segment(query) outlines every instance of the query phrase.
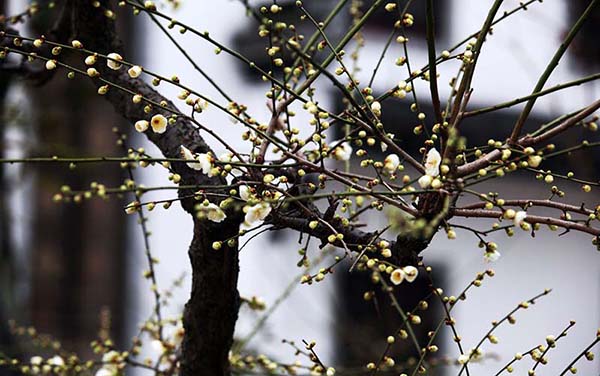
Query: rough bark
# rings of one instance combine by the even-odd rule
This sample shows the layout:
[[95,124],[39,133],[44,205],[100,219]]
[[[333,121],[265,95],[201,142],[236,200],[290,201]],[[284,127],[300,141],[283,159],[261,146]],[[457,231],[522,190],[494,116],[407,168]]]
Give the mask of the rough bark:
[[195,220],[194,235],[189,251],[189,255],[193,271],[192,291],[191,296],[185,307],[184,316],[184,325],[186,334],[182,346],[183,355],[181,367],[181,375],[211,375],[220,376],[229,374],[229,365],[228,354],[232,344],[235,324],[237,319],[240,301],[237,289],[238,271],[238,246],[230,247],[224,243],[222,248],[217,251],[212,249],[212,242],[221,241],[237,234],[237,223],[214,224]]

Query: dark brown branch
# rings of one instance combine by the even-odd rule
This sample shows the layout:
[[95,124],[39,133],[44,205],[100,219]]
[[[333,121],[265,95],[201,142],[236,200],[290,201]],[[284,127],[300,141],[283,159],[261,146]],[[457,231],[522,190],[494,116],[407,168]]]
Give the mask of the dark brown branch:
[[[533,137],[528,135],[520,138],[515,145],[523,147],[533,146],[546,141],[555,136],[569,129],[596,111],[600,106],[600,100],[597,100],[574,116],[567,119],[555,127],[537,136]],[[496,149],[474,161],[458,167],[457,170],[457,176],[462,177],[475,172],[482,168],[484,168],[501,158],[502,154],[501,150]]]
[[429,78],[432,103],[436,117],[436,121],[441,125],[443,120],[441,111],[437,80],[437,67],[436,62],[435,39],[435,24],[433,0],[427,0],[427,8],[426,25],[428,53],[430,72]]
[[[535,200],[519,199],[517,200],[505,200],[503,206],[535,207],[545,207],[557,209],[566,212],[573,212],[586,215],[591,214],[595,211],[587,209],[582,205],[578,206],[557,202],[548,200]],[[461,207],[458,209],[483,209],[487,202],[478,202]]]
[[[566,220],[543,216],[527,215],[524,221],[533,224],[538,224],[554,225],[569,230],[575,230],[596,236],[600,236],[600,229],[594,228],[586,225],[582,223],[574,222]],[[504,214],[498,210],[470,209],[455,209],[450,213],[454,216],[473,218],[501,218]]]

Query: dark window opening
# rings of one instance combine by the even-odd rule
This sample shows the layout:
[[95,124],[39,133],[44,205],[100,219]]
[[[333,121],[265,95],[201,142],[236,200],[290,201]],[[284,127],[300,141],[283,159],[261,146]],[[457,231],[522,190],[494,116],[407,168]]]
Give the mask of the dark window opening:
[[[277,78],[282,76],[282,67],[274,67],[271,62],[271,58],[266,54],[269,43],[268,37],[257,39],[258,27],[257,21],[253,19],[245,28],[239,30],[234,36],[233,43],[235,49],[265,71],[272,71]],[[316,30],[310,19],[301,20],[302,13],[293,1],[287,0],[277,2],[284,9],[275,15],[269,14],[270,18],[277,22],[284,22],[288,25],[295,25],[297,35],[303,35],[305,43]],[[342,10],[333,20],[325,31],[328,39],[334,46],[340,40],[347,27],[348,14],[347,10]],[[323,0],[321,1],[307,1],[303,4],[306,9],[317,22],[323,22],[334,7],[336,2],[331,0]],[[284,59],[284,66],[289,65],[297,54],[284,46],[274,37],[274,45],[282,47],[276,57]],[[326,48],[321,51],[313,50],[308,53],[318,62],[329,56],[330,50]],[[262,78],[254,69],[249,67],[243,67],[245,78],[258,80]],[[264,3],[257,6],[257,11],[263,6],[269,7],[272,3]],[[285,30],[285,38],[293,36],[290,30]]]
[[[370,362],[378,362],[386,348],[388,336],[397,334],[400,329],[406,329],[400,314],[392,305],[389,295],[381,289],[381,284],[372,284],[370,272],[356,272],[350,273],[340,273],[337,277],[339,298],[336,315],[336,364],[340,369],[345,368],[365,370],[365,366]],[[430,338],[428,332],[433,331],[445,316],[437,297],[431,295],[430,279],[422,273],[412,284],[406,282],[394,287],[394,295],[403,311],[408,314],[412,311],[421,318],[421,324],[412,326],[421,349],[426,346]],[[377,372],[383,375],[396,375],[407,370],[401,368],[411,360],[418,360],[420,356],[411,338],[401,339],[396,335],[394,344],[387,354],[395,360],[395,367]],[[438,358],[443,355],[445,341],[444,334],[440,333],[432,343],[439,347]],[[437,287],[444,288],[441,276],[445,275],[443,268],[435,265]],[[427,374],[436,375],[443,375],[443,369],[433,369]],[[427,301],[428,307],[425,311],[418,308],[420,301]],[[372,298],[367,301],[363,297],[366,292],[373,292]],[[428,359],[437,358],[434,353]]]
[[[585,68],[593,68],[600,66],[600,43],[598,43],[598,25],[600,25],[600,8],[595,7],[577,35],[573,41],[571,47],[572,53],[577,63]],[[582,14],[589,4],[589,0],[571,0],[568,5],[569,17],[568,27],[564,31],[565,36],[571,26]]]
[[[366,31],[389,33],[394,25],[399,13],[403,10],[406,5],[407,1],[400,1],[399,7],[393,12],[386,11],[384,7],[379,7],[365,24]],[[407,12],[413,15],[414,19],[413,25],[406,29],[409,36],[412,35],[426,36],[426,1],[420,0],[418,1],[412,1],[408,8]],[[434,1],[434,13],[436,36],[438,38],[443,35],[447,34],[449,17],[447,16],[449,8],[449,1]],[[366,11],[370,4],[365,4],[362,8]]]

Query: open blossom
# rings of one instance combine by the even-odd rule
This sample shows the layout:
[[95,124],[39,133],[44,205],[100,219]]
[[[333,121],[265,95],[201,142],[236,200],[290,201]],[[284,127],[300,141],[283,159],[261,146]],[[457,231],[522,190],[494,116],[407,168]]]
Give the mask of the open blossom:
[[404,266],[403,270],[405,277],[405,278],[409,283],[414,281],[418,276],[418,270],[416,267],[408,265],[410,266]]
[[428,151],[425,164],[425,173],[430,176],[435,177],[439,175],[439,169],[441,162],[441,156],[439,152],[434,148],[433,148]]
[[140,76],[142,72],[142,68],[139,66],[132,66],[128,71],[129,76],[132,78],[136,78]]
[[405,274],[403,270],[401,269],[396,269],[391,273],[390,278],[391,282],[395,285],[397,285],[401,284],[405,277]]
[[192,169],[197,170],[202,170],[202,166],[197,160],[194,156],[194,155],[189,149],[182,145],[180,147],[180,153],[182,158],[186,160],[193,161],[197,161],[195,162],[190,162],[186,163],[187,166]]
[[240,198],[245,201],[247,201],[252,197],[252,193],[251,188],[246,185],[241,185],[239,188],[239,190]]
[[137,132],[143,133],[144,132],[148,129],[149,126],[149,122],[145,120],[140,120],[136,122],[134,126]]
[[158,340],[155,340],[151,341],[151,346],[153,350],[162,355],[163,354],[164,354],[166,350],[164,345],[163,345],[162,341]]
[[207,175],[207,176],[212,177],[216,175],[214,172],[213,167],[214,159],[212,155],[208,153],[201,153],[197,156],[196,160],[197,159],[201,167],[202,172]]
[[165,116],[164,116],[160,114],[155,114],[151,119],[151,120],[150,124],[154,132],[157,133],[161,134],[165,132],[167,128],[168,122]]
[[115,70],[119,70],[122,66],[121,61],[123,60],[122,56],[117,53],[111,53],[106,56],[110,59],[107,59],[107,65],[110,69]]
[[420,187],[424,189],[428,188],[431,184],[433,180],[433,177],[429,175],[423,175],[422,177],[418,179],[418,183]]
[[513,221],[514,219],[514,222],[515,226],[520,227],[523,223],[525,219],[527,216],[527,212],[523,211],[518,211],[515,215]]
[[207,219],[213,222],[219,223],[226,219],[227,217],[223,210],[217,205],[213,203],[208,203],[206,202],[197,206],[197,210],[202,213],[204,213]]
[[[240,163],[242,162],[237,156],[230,152],[225,152],[218,157],[218,160],[223,163],[229,164],[230,163]],[[239,177],[243,175],[244,174],[244,170],[238,165],[233,165],[230,171],[228,171],[231,176],[235,177]]]
[[371,104],[371,109],[376,116],[380,116],[381,114],[381,106],[380,102],[376,101]]
[[[331,154],[332,158],[341,161],[345,161],[349,160],[352,154],[352,148],[349,144],[348,142],[343,142],[342,144],[337,146],[332,152]],[[335,145],[339,143],[339,141],[337,141],[332,143],[332,145]]]
[[95,376],[114,376],[118,373],[117,372],[107,368],[104,367],[99,369],[98,370],[95,374]]
[[222,154],[218,157],[218,159],[219,161],[225,163],[229,163],[233,160],[231,159],[235,156],[230,152],[226,152]]
[[57,355],[48,360],[48,364],[52,365],[53,366],[64,366],[65,364],[63,358]]
[[485,261],[488,262],[494,262],[498,260],[500,258],[501,254],[496,250],[492,251],[485,252],[484,257]]
[[181,144],[180,148],[180,152],[183,159],[193,162],[187,162],[186,164],[189,168],[200,171],[210,177],[212,177],[216,175],[213,168],[214,161],[214,157],[209,153],[205,153],[195,154],[187,148]]
[[108,353],[104,354],[102,358],[102,362],[104,363],[103,367],[98,370],[95,374],[95,376],[116,376],[119,372],[119,366],[122,362],[120,358],[120,354],[115,351],[109,351]]
[[115,363],[120,357],[119,353],[113,350],[112,350],[103,355],[102,361],[106,363]]
[[175,345],[180,346],[182,342],[185,332],[185,331],[183,327],[184,326],[178,325],[173,335],[173,338]]
[[32,356],[30,360],[30,364],[38,366],[42,364],[43,362],[43,358],[39,356]]
[[140,210],[140,202],[136,200],[136,201],[131,202],[125,207],[125,211],[127,215],[133,214]]
[[269,215],[272,209],[270,205],[266,202],[262,202],[252,206],[247,206],[243,208],[246,213],[245,218],[245,223],[248,227],[256,223],[261,222]]
[[399,166],[400,164],[400,160],[397,154],[389,154],[384,160],[384,164],[383,168],[388,172],[390,173],[394,173]]
[[[381,150],[382,152],[386,152],[387,148],[388,150],[388,146],[385,142],[381,142],[380,144]],[[395,135],[391,133],[387,133],[386,136],[388,138],[391,140],[393,140],[395,136]]]

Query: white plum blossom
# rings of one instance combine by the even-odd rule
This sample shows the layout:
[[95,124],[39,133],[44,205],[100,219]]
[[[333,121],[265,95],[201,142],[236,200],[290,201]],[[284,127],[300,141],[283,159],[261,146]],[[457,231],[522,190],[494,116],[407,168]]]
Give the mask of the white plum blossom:
[[401,269],[396,269],[391,273],[390,278],[391,282],[395,285],[397,285],[401,284],[405,277],[405,274],[403,270]]
[[165,116],[164,116],[160,114],[155,114],[151,119],[151,120],[150,124],[154,132],[157,133],[161,134],[165,132],[167,128],[168,122],[168,121]]
[[[335,148],[331,153],[332,158],[336,160],[342,161],[346,161],[350,159],[353,150],[351,146],[350,146],[348,142],[344,142],[336,147]],[[339,143],[339,141],[335,141],[330,145],[335,145]]]
[[120,356],[119,353],[113,350],[108,352],[103,355],[102,361],[106,363],[116,363]]
[[441,156],[439,152],[434,148],[433,148],[428,151],[425,164],[425,174],[430,176],[435,177],[439,175],[439,169],[441,162]]
[[[381,142],[380,144],[381,150],[382,152],[386,152],[387,148],[388,150],[388,146],[385,142]],[[395,136],[395,135],[391,133],[387,133],[389,134],[385,134],[387,135],[385,136],[391,140],[393,140]]]
[[140,202],[136,200],[137,201],[130,202],[125,208],[125,210],[126,214],[130,215],[136,213],[140,208]]
[[527,212],[525,211],[518,211],[515,215],[513,220],[514,220],[515,227],[516,226],[520,228],[527,216]]
[[376,116],[380,116],[381,114],[381,106],[380,102],[376,101],[374,101],[371,105],[371,109],[374,115]]
[[383,168],[388,172],[390,173],[394,173],[399,166],[400,164],[400,158],[395,154],[389,154],[384,160],[384,164]]
[[114,351],[110,351],[103,355],[102,360],[104,364],[103,367],[98,370],[95,374],[95,376],[114,376],[118,374],[119,370],[118,366],[121,364],[120,357],[119,353],[113,350]]
[[234,157],[232,153],[230,152],[226,152],[222,154],[218,157],[219,162],[228,163],[232,162],[233,157]]
[[151,346],[153,349],[153,350],[162,355],[163,354],[164,354],[166,350],[164,345],[163,345],[162,341],[156,339],[156,340],[151,341]]
[[135,128],[137,132],[141,133],[145,132],[148,128],[149,126],[149,122],[145,120],[138,120],[134,125]]
[[53,366],[64,366],[65,364],[63,358],[57,355],[48,360],[48,364],[52,365]]
[[210,153],[199,153],[196,159],[197,159],[201,167],[202,172],[207,175],[207,176],[212,177],[216,175],[213,168],[214,158]]
[[498,260],[501,256],[501,253],[496,250],[492,250],[494,251],[489,251],[485,252],[484,257],[485,261],[488,262],[494,262]]
[[129,76],[132,78],[136,78],[140,76],[143,70],[142,69],[140,66],[132,66],[128,71]]
[[263,221],[270,213],[272,209],[270,205],[266,202],[262,202],[251,206],[245,206],[244,211],[246,212],[244,224],[247,226],[251,226],[258,223]]
[[420,187],[424,189],[428,188],[431,184],[433,180],[433,177],[429,175],[423,175],[422,177],[418,179],[418,183]]
[[252,196],[251,188],[246,185],[241,185],[239,188],[239,190],[240,198],[245,201],[248,201]]
[[[418,179],[418,183],[421,188],[425,189],[432,185],[434,178],[438,176],[440,168],[441,160],[441,155],[434,147],[428,151],[426,158],[425,167],[425,175]],[[441,181],[439,181],[434,188],[439,188]]]
[[30,363],[32,365],[38,366],[41,365],[43,362],[43,358],[39,356],[33,356],[32,358],[31,356]]
[[180,151],[182,158],[188,161],[186,164],[189,168],[200,171],[210,177],[217,175],[214,169],[214,164],[215,158],[209,153],[203,153],[195,154],[190,150],[184,146],[180,144]]
[[107,55],[108,59],[107,60],[107,65],[110,69],[115,70],[119,70],[122,66],[122,64],[120,63],[123,59],[121,55],[117,53],[111,53]]
[[418,276],[418,270],[416,267],[408,265],[410,266],[404,266],[403,270],[405,277],[406,280],[410,283],[414,281]]
[[197,208],[198,211],[205,214],[206,218],[212,222],[219,223],[226,219],[227,217],[224,211],[217,205],[213,203],[206,203],[198,205]]
[[174,335],[173,333],[173,338],[175,345],[179,347],[181,345],[185,332],[185,331],[182,325],[180,323],[175,330]]
[[191,161],[196,161],[194,162],[190,162],[186,163],[187,166],[192,169],[197,170],[202,170],[202,166],[197,160],[194,156],[194,155],[189,149],[182,145],[180,147],[180,153],[183,159]]
[[116,371],[103,367],[103,368],[98,369],[98,370],[95,374],[95,376],[114,376],[117,374]]
[[[218,157],[218,160],[223,163],[240,163],[242,162],[237,156],[230,152],[225,152]],[[234,177],[239,177],[243,175],[244,173],[240,166],[232,166],[232,170],[228,172]]]

